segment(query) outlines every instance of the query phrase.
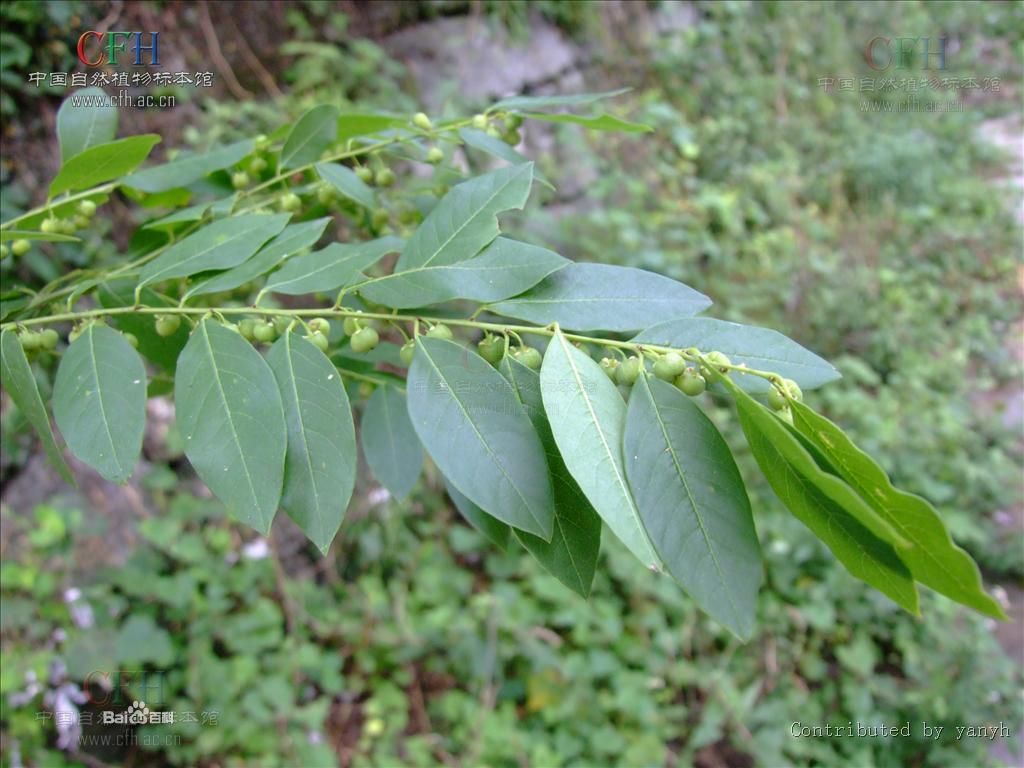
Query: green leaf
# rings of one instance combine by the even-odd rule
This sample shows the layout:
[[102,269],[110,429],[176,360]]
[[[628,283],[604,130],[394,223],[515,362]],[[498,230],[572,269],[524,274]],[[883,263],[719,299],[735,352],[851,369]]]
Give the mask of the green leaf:
[[54,386],[53,407],[56,423],[72,452],[106,479],[118,483],[127,482],[140,455],[146,416],[146,372],[140,357],[123,335],[106,326],[94,323],[89,325],[62,355]]
[[283,335],[269,350],[266,359],[277,380],[284,408],[288,439],[281,505],[320,550],[326,553],[342,521],[354,488],[357,459],[354,426],[348,398],[340,375],[325,355],[312,344],[291,331]]
[[213,172],[224,169],[236,164],[253,151],[254,143],[252,139],[246,139],[211,150],[205,153],[180,156],[169,162],[139,171],[123,179],[123,184],[128,187],[149,193],[156,193],[180,187],[185,187]]
[[[459,130],[459,136],[465,144],[514,165],[524,164],[530,162],[528,158],[517,151],[501,139],[493,137],[481,130],[466,127]],[[534,175],[537,181],[554,190],[554,186],[549,183],[535,168]]]
[[[694,347],[706,352],[717,350],[727,355],[733,364],[746,363],[750,368],[771,371],[795,381],[805,390],[814,389],[839,378],[840,374],[830,363],[778,332],[770,329],[702,317],[676,319],[654,325],[638,334],[633,341],[684,349]],[[772,385],[761,377],[733,374],[733,381],[745,390],[753,392],[767,392]]]
[[554,114],[526,113],[524,117],[548,122],[577,124],[592,130],[633,133],[653,132],[653,128],[645,124],[631,122],[612,115],[602,114],[595,116],[582,116],[570,114]]
[[711,300],[688,286],[658,274],[635,268],[592,263],[577,263],[556,272],[521,296],[494,304],[489,308],[495,313],[543,325],[556,322],[565,329],[577,330],[634,331],[669,317],[682,317],[696,314],[711,305]]
[[405,395],[394,387],[385,386],[376,388],[369,398],[363,413],[360,433],[364,456],[372,473],[394,498],[400,500],[406,498],[415,486],[421,473],[423,462],[423,450],[409,417]]
[[345,197],[369,209],[375,209],[377,202],[373,189],[360,179],[349,167],[336,163],[318,163],[315,167],[321,179],[330,184]]
[[552,107],[575,106],[586,104],[620,95],[631,90],[630,87],[611,91],[590,93],[547,96],[520,96],[503,99],[492,106],[489,111],[500,110],[525,110],[542,109]]
[[206,202],[184,208],[157,219],[152,220],[142,225],[141,229],[173,230],[182,224],[197,222],[202,220],[211,203]]
[[584,597],[589,595],[599,555],[602,524],[601,519],[566,467],[558,448],[544,409],[540,377],[537,372],[507,356],[502,360],[501,371],[512,385],[541,439],[551,475],[554,495],[554,522],[552,538],[550,542],[528,533],[516,531],[517,536],[526,548],[548,571],[569,588]]
[[51,242],[80,242],[80,238],[72,236],[54,233],[45,233],[37,231],[13,230],[4,230],[0,232],[0,242],[5,242],[22,239],[27,240]]
[[16,333],[9,329],[0,332],[0,369],[3,387],[39,436],[46,454],[52,465],[69,485],[75,485],[74,478],[54,437],[47,412],[39,392],[35,377]]
[[445,488],[454,505],[461,515],[478,531],[493,544],[503,551],[507,549],[509,535],[512,529],[504,523],[491,516],[458,491],[445,477],[444,479]]
[[429,266],[445,266],[473,257],[499,234],[497,214],[512,209],[522,209],[529,195],[533,176],[533,163],[526,163],[497,170],[465,181],[452,188],[437,204],[409,239],[396,267],[397,271]]
[[622,450],[622,444],[625,427],[626,405],[616,387],[593,359],[570,344],[558,330],[547,347],[540,375],[543,403],[556,444],[567,468],[594,508],[617,537],[649,568],[660,571],[663,566],[647,535],[627,481]]
[[499,236],[476,257],[450,265],[413,268],[386,276],[372,279],[361,285],[353,286],[369,301],[394,308],[418,307],[459,299],[466,299],[482,302],[497,301],[523,292],[553,272],[568,265],[569,261],[547,249],[504,238]]
[[308,110],[294,125],[287,138],[281,151],[280,168],[284,170],[306,165],[315,162],[326,148],[336,139],[338,128],[338,109],[332,105],[320,105]]
[[530,420],[509,383],[482,358],[454,342],[420,336],[407,382],[409,414],[420,440],[441,471],[459,491],[491,515],[512,526],[550,540],[553,526],[551,482],[542,444]]
[[[183,321],[175,333],[168,337],[159,336],[155,329],[155,318],[148,314],[121,314],[112,318],[113,324],[123,332],[132,333],[138,341],[138,350],[144,357],[167,371],[173,371],[178,357],[189,338],[189,324]],[[102,307],[109,308],[133,306],[135,300],[133,282],[129,279],[109,284],[101,284],[95,295]],[[149,307],[175,307],[176,303],[148,289],[144,289],[139,296],[142,305]]]
[[183,296],[183,301],[196,296],[233,290],[252,281],[273,269],[300,250],[312,246],[319,240],[331,218],[324,217],[319,219],[288,225],[273,239],[268,242],[252,257],[235,267],[192,286]]
[[[860,508],[867,505],[844,482],[820,469],[811,456],[777,416],[734,385],[728,384],[734,394],[741,424],[755,459],[778,497],[800,521],[825,543],[841,563],[855,576],[884,593],[909,612],[918,615],[918,595],[911,573],[893,544],[877,535],[862,522]],[[724,376],[718,376],[718,381],[727,382]]]
[[281,269],[271,275],[260,296],[269,292],[292,295],[297,295],[338,290],[353,281],[363,270],[374,264],[385,255],[402,249],[403,241],[395,237],[384,237],[379,239],[358,243],[334,243],[321,250],[290,259]]
[[978,567],[967,553],[954,543],[940,516],[927,500],[897,489],[880,466],[867,454],[857,447],[840,428],[802,403],[791,403],[795,427],[818,448],[841,478],[855,490],[913,546],[900,552],[901,558],[909,567],[916,580],[956,601],[995,618],[1006,619],[1006,615],[997,602],[984,591]]
[[154,146],[161,141],[160,136],[153,134],[145,134],[94,146],[72,157],[63,165],[50,186],[49,195],[51,199],[62,192],[84,189],[118,178],[131,171],[144,161]]
[[79,90],[73,95],[82,102],[74,105],[70,98],[65,98],[57,114],[56,125],[61,154],[61,160],[64,164],[72,157],[92,147],[111,142],[115,139],[118,125],[118,111],[115,105],[101,102],[107,95],[99,87],[87,87]]
[[351,138],[375,134],[389,129],[408,125],[408,117],[371,113],[345,113],[338,116],[336,141],[344,141]]
[[642,374],[634,384],[629,401],[623,447],[627,477],[647,534],[669,573],[682,585],[702,609],[742,639],[749,639],[754,629],[757,594],[762,575],[761,554],[745,486],[730,450],[715,426],[692,400],[669,383]]
[[193,333],[178,360],[175,382],[175,403],[178,426],[185,441],[185,453],[201,479],[226,506],[231,515],[264,533],[268,533],[281,496],[288,438],[283,405],[274,374],[262,356],[240,335],[210,319],[203,319]]
[[140,273],[138,287],[173,278],[186,277],[208,270],[231,268],[249,259],[265,242],[279,233],[289,221],[289,214],[250,214],[231,217],[213,222],[170,247],[161,255],[143,267]]

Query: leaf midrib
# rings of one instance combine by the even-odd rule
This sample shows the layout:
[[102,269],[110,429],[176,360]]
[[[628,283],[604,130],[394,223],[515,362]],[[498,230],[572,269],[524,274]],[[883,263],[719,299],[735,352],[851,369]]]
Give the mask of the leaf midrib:
[[316,476],[313,469],[299,395],[297,387],[297,382],[292,357],[292,335],[289,331],[285,336],[285,344],[286,358],[288,369],[289,381],[294,399],[298,421],[300,437],[302,441],[303,451],[303,457],[305,458],[315,502],[314,513],[319,526],[317,530],[321,533],[324,531],[324,523],[321,510],[320,495],[317,485]]
[[87,334],[89,345],[89,360],[92,370],[93,383],[96,388],[101,419],[110,449],[112,458],[118,469],[119,476],[124,475],[124,468],[117,453],[107,417],[102,388],[100,384],[98,367],[96,362],[95,341],[95,325],[90,325]]

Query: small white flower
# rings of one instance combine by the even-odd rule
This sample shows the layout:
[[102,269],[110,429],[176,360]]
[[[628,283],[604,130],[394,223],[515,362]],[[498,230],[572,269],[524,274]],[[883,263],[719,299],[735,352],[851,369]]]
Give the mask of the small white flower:
[[267,540],[263,538],[258,538],[249,542],[242,547],[242,554],[246,559],[253,560],[258,560],[266,558],[269,553],[269,546]]

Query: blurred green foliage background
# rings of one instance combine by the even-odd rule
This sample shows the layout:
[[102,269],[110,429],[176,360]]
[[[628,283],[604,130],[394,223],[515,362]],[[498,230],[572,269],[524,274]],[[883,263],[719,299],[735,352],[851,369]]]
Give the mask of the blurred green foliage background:
[[[519,549],[501,553],[460,520],[433,481],[399,504],[366,482],[330,554],[323,560],[281,519],[268,543],[230,522],[187,476],[174,428],[147,444],[148,472],[127,512],[96,493],[5,493],[3,503],[0,744],[5,765],[319,766],[323,765],[948,766],[1012,763],[1021,728],[1022,668],[997,645],[991,623],[928,593],[917,621],[839,569],[830,554],[785,512],[744,461],[767,565],[756,639],[743,646],[702,615],[676,586],[641,569],[609,535],[590,601],[570,594]],[[998,185],[1009,161],[979,135],[984,120],[1020,117],[1024,15],[1015,3],[374,3],[372,11],[345,3],[255,3],[236,28],[214,25],[238,84],[208,96],[184,91],[179,114],[127,118],[158,121],[167,144],[203,145],[271,129],[320,101],[412,112],[430,96],[435,114],[471,113],[486,103],[467,98],[440,56],[424,65],[400,41],[429,38],[430,26],[494,35],[511,51],[543,34],[556,34],[579,58],[543,89],[633,87],[609,109],[655,126],[654,134],[618,136],[528,126],[522,149],[558,188],[540,191],[516,225],[525,236],[571,257],[646,267],[688,282],[716,300],[718,317],[775,327],[837,364],[845,378],[811,397],[888,468],[897,484],[931,499],[989,578],[1019,598],[1022,575],[1020,415],[1005,410],[1020,398],[1020,259],[1019,192]],[[73,70],[75,36],[110,13],[110,3],[13,3],[0,4],[4,214],[44,195],[52,128],[46,121],[62,94],[26,86],[27,72]],[[999,89],[954,91],[965,111],[941,114],[864,112],[862,93],[824,90],[818,78],[880,76],[864,64],[863,47],[872,37],[905,35],[955,40],[942,77],[999,78]],[[218,714],[216,720],[139,727],[134,744],[58,749],[58,723],[36,713],[53,707],[62,684],[81,690],[96,702],[75,705],[94,715],[144,697],[152,709]],[[4,484],[48,488],[20,415],[4,400],[2,431]],[[120,23],[159,24],[164,41],[202,40],[203,14],[223,14],[226,4],[174,14],[175,3],[126,4]],[[799,738],[792,727],[911,722],[911,738]],[[39,279],[112,249],[115,233],[58,263],[27,264]],[[990,739],[955,738],[954,726],[1002,724],[1015,735],[996,752]],[[97,670],[145,670],[148,689],[131,680],[112,692],[89,673]],[[209,40],[180,55],[199,70]],[[938,740],[921,735],[924,722],[946,727]],[[889,104],[907,98],[895,90],[870,95]],[[493,68],[511,60],[495,48]],[[726,428],[730,413],[711,414]]]

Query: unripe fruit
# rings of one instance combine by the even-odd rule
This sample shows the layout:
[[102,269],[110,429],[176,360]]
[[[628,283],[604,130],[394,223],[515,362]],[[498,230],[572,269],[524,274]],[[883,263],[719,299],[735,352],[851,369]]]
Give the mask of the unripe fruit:
[[725,354],[718,351],[712,351],[706,355],[706,359],[712,366],[721,368],[722,367],[731,365],[731,361]]
[[259,175],[261,173],[267,168],[267,161],[262,157],[256,156],[248,164],[248,168],[249,172],[255,175]]
[[478,349],[479,353],[485,360],[493,365],[497,366],[504,357],[505,347],[505,340],[501,337],[488,334],[478,342]]
[[524,365],[534,370],[538,370],[541,366],[542,362],[542,357],[540,353],[537,349],[527,346],[522,346],[517,348],[514,354],[515,358]]
[[442,149],[438,147],[431,147],[427,154],[426,159],[427,162],[435,165],[441,163],[444,159],[444,153]]
[[29,240],[21,239],[14,241],[11,246],[12,253],[16,256],[23,256],[30,250],[31,244]]
[[[272,321],[278,334],[282,334],[286,332],[294,321],[289,317],[284,315],[276,315]],[[258,321],[254,321],[254,328]]]
[[158,315],[155,320],[155,329],[158,335],[162,337],[168,337],[174,334],[180,326],[181,320],[178,315]]
[[254,325],[252,333],[256,341],[267,343],[274,341],[277,336],[277,332],[276,328],[272,322],[261,322]]
[[417,127],[425,131],[429,131],[433,129],[433,125],[429,117],[424,112],[418,112],[413,117],[413,124]]
[[616,373],[621,362],[616,358],[603,357],[600,362],[600,366],[612,381],[616,381]]
[[522,138],[520,132],[517,130],[510,130],[502,135],[502,140],[507,144],[511,146],[516,146],[521,142]]
[[139,344],[137,337],[134,334],[125,332],[127,333],[123,333],[124,337],[132,347],[137,349]]
[[449,327],[443,324],[439,323],[429,329],[426,334],[428,337],[449,340],[453,339],[453,333]]
[[367,184],[372,183],[374,176],[373,170],[366,166],[360,166],[355,169],[356,176],[362,181]]
[[75,229],[84,229],[88,227],[91,223],[89,218],[85,216],[79,214],[74,217],[73,222]]
[[643,368],[643,364],[639,357],[634,356],[621,363],[616,371],[616,383],[628,386],[633,384],[639,376]]
[[350,316],[343,321],[343,330],[346,336],[353,336],[363,325],[363,323],[359,318]]
[[59,336],[56,330],[49,328],[39,333],[41,348],[47,350],[54,350],[58,344]]
[[415,351],[415,341],[411,340],[403,344],[399,354],[401,361],[406,365],[411,365]]
[[24,351],[29,352],[39,349],[42,345],[42,340],[40,334],[30,330],[26,330],[19,334],[19,340]]
[[271,143],[269,138],[266,135],[260,134],[254,138],[254,146],[257,151],[262,151],[268,148]]
[[319,331],[314,331],[310,334],[304,337],[322,352],[327,353],[329,346],[329,339],[325,334]]
[[85,325],[78,325],[69,332],[68,339],[69,344],[73,344],[81,335],[84,331],[86,327]]
[[76,233],[76,226],[74,221],[70,219],[60,219],[58,222],[59,232],[70,235]]
[[486,130],[486,133],[493,138],[500,139],[502,138],[502,133],[493,125],[489,125]]
[[488,119],[486,115],[482,114],[477,114],[472,118],[472,123],[473,127],[479,130],[485,130],[488,126]]
[[675,352],[669,352],[656,361],[653,367],[653,372],[658,378],[668,382],[672,381],[678,376],[683,373],[686,368],[686,362],[682,356]]
[[59,232],[60,227],[59,219],[54,218],[46,218],[40,225],[40,231],[47,234]]
[[351,338],[351,346],[352,350],[358,353],[363,353],[368,352],[375,348],[379,342],[379,337],[375,329],[366,326],[358,330]]
[[803,400],[802,390],[796,382],[790,379],[785,379],[783,384],[792,399],[799,402]]
[[250,178],[246,172],[242,171],[237,171],[232,176],[232,184],[235,189],[242,189],[246,187],[250,184]]
[[390,214],[386,209],[380,208],[373,211],[372,216],[372,224],[375,229],[380,229],[386,226],[390,220]]
[[[238,322],[239,333],[249,341],[255,341],[254,331],[257,321],[252,318],[244,318]],[[158,333],[160,332],[158,324]],[[162,332],[161,335],[165,335]]]
[[279,205],[282,211],[289,212],[297,211],[301,206],[301,199],[295,193],[289,192],[280,197]]
[[506,127],[510,130],[516,130],[522,125],[523,119],[521,115],[517,113],[511,113],[506,116],[505,121]]
[[92,217],[95,213],[97,208],[96,203],[90,200],[82,200],[77,207],[78,213],[87,217]]
[[388,168],[381,168],[375,175],[375,185],[382,187],[391,187],[395,182],[396,178],[394,172]]
[[320,186],[317,192],[317,199],[321,204],[326,205],[332,202],[335,198],[335,189],[325,184],[325,185]]
[[695,397],[703,393],[706,389],[706,381],[700,373],[691,368],[687,368],[682,374],[675,379],[675,386],[688,396]]
[[311,332],[319,332],[325,335],[329,335],[330,331],[330,322],[326,318],[319,317],[311,319],[308,323],[308,326]]
[[770,408],[777,411],[781,410],[788,405],[788,401],[785,395],[777,387],[773,385],[767,395],[767,402]]

